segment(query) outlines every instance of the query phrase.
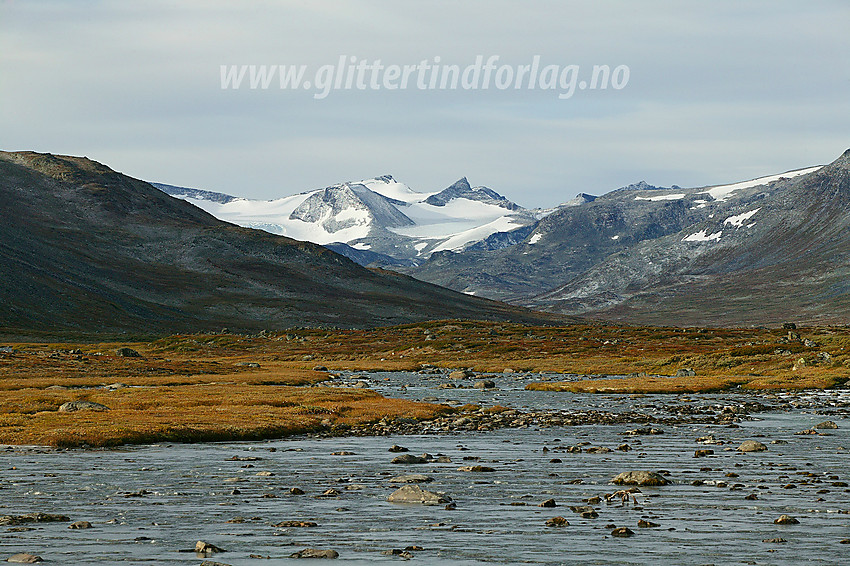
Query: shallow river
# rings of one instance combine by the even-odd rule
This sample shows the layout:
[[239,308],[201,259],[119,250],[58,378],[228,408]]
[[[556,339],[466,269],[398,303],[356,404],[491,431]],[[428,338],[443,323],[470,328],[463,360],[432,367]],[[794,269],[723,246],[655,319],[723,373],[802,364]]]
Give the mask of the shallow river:
[[[91,529],[71,530],[67,522],[26,524],[25,529],[0,526],[0,561],[17,552],[31,552],[54,564],[200,564],[207,561],[233,565],[299,563],[286,557],[304,547],[335,549],[346,564],[401,561],[381,552],[415,546],[412,561],[424,564],[850,564],[850,523],[850,466],[847,409],[850,391],[794,397],[796,406],[754,414],[737,428],[704,424],[655,425],[663,434],[628,435],[634,424],[515,429],[401,437],[303,438],[266,442],[147,446],[105,451],[10,448],[0,451],[0,515],[58,513],[93,524]],[[466,403],[498,404],[528,410],[589,408],[664,413],[664,406],[684,403],[719,407],[746,399],[769,405],[782,403],[783,398],[730,395],[656,396],[579,395],[523,391],[527,377],[497,376],[498,391],[434,388],[445,378],[410,374],[372,374],[367,377],[374,388],[391,395]],[[406,473],[427,474],[435,479],[422,488],[447,493],[457,507],[393,504],[385,500],[397,488],[388,479]],[[630,470],[669,471],[670,486],[641,488],[628,505],[605,502],[604,496],[621,488],[608,483],[615,474]],[[409,448],[411,454],[447,455],[451,462],[410,465],[391,464],[393,443]],[[585,518],[569,509],[596,495],[598,518]],[[200,539],[227,550],[206,558],[187,551]],[[793,434],[830,418],[840,427],[815,436]],[[758,439],[768,447],[767,452],[740,454],[734,449],[746,439]],[[567,447],[583,444],[613,449],[607,453],[567,452]],[[288,520],[316,522],[317,527],[274,527]],[[611,537],[613,527],[629,527],[635,534],[628,538]],[[558,515],[567,518],[569,526],[547,527],[545,521]],[[462,472],[459,466],[488,465],[494,472]],[[773,524],[782,513],[800,520],[798,525]],[[709,434],[725,444],[703,445],[695,440]],[[715,454],[695,459],[695,449],[713,449]],[[558,506],[544,509],[537,504],[552,497]],[[638,528],[640,518],[659,526]],[[306,492],[302,496],[289,493],[294,486]],[[333,487],[340,495],[320,496]],[[630,451],[616,450],[626,442]]]

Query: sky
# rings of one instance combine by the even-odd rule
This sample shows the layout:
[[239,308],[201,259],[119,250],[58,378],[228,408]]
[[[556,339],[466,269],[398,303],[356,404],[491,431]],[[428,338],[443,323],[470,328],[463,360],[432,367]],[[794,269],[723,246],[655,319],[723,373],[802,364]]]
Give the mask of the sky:
[[[832,161],[850,146],[850,3],[843,1],[535,1],[254,1],[80,1],[0,0],[0,149],[83,155],[137,178],[254,198],[271,199],[342,182],[389,174],[420,192],[438,191],[464,176],[528,207],[551,207],[581,193],[600,194],[643,179],[656,186],[701,186],[738,181]],[[304,69],[300,86],[280,85],[280,68]],[[222,81],[222,68],[247,69],[238,89]],[[265,89],[258,75],[250,86],[250,67],[275,71]],[[412,67],[405,89],[389,67]],[[591,89],[593,66],[611,70],[606,85],[600,73]],[[445,66],[457,66],[456,89]],[[493,64],[487,84],[482,77],[488,60]],[[535,59],[539,75],[530,80]]]

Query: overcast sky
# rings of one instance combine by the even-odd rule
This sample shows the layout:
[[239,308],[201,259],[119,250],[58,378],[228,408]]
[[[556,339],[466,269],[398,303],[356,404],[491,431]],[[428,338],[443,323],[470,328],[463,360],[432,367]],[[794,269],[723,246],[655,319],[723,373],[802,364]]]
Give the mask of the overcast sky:
[[[419,191],[437,191],[465,175],[473,185],[486,185],[524,206],[552,206],[583,192],[599,194],[642,179],[656,185],[700,186],[740,180],[831,161],[850,145],[850,1],[573,2],[559,1],[406,2],[402,1],[130,2],[0,0],[0,149],[85,155],[133,177],[257,198],[273,198],[341,182],[389,174]],[[560,89],[494,88],[432,90],[416,88],[412,78],[407,89],[340,89],[318,100],[315,89],[281,89],[276,75],[267,89],[221,88],[221,65],[305,65],[305,80],[314,81],[317,70],[346,56],[384,65],[417,65],[423,60],[466,68],[478,57],[498,56],[497,65],[529,65],[537,54],[541,65],[580,65],[576,77],[588,81],[593,65],[628,66],[628,82],[621,88],[575,90],[571,98],[559,99]]]

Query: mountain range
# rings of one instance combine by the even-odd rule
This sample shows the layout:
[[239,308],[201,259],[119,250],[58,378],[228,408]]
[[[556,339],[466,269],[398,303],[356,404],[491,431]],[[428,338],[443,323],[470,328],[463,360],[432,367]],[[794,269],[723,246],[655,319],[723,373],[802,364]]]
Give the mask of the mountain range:
[[[152,333],[228,329],[251,330],[297,326],[370,327],[426,320],[452,318],[550,322],[565,318],[534,313],[523,308],[469,296],[389,271],[368,269],[319,245],[229,224],[184,201],[169,196],[145,182],[121,174],[87,158],[25,152],[0,152],[0,204],[3,216],[0,231],[0,327],[7,333],[16,329],[77,332]],[[299,203],[299,214],[311,219],[323,203]],[[383,220],[394,218],[391,209]]]
[[526,210],[487,187],[472,187],[464,177],[441,191],[420,193],[387,175],[363,181],[349,182],[268,201],[240,198],[230,195],[157,183],[151,183],[170,195],[186,200],[219,218],[239,225],[324,245],[362,264],[388,267],[417,266],[433,253],[444,251],[460,251],[496,233],[503,233],[535,224],[540,211]]
[[[213,192],[147,183],[121,174],[87,158],[25,152],[0,152],[0,200],[4,220],[0,227],[0,328],[58,331],[159,333],[220,329],[251,330],[297,326],[367,327],[446,318],[562,323],[578,316],[634,323],[685,326],[772,325],[787,321],[802,323],[847,323],[850,313],[850,149],[832,163],[725,185],[690,188],[653,186],[642,181],[598,196],[583,194],[550,210],[526,209],[486,187],[472,187],[464,178],[439,191],[420,194],[389,176],[337,185],[271,201],[256,201]],[[324,240],[327,247],[246,226]],[[221,220],[191,203],[195,202],[225,218]]]
[[[850,253],[847,173],[850,159],[847,151],[830,165],[809,167],[730,184],[690,188],[654,186],[642,181],[598,196],[583,194],[550,210],[525,209],[486,187],[471,188],[465,178],[435,193],[418,193],[388,176],[334,186],[275,201],[251,201],[224,195],[214,196],[168,190],[228,220],[257,227],[272,203],[287,202],[276,217],[275,230],[299,230],[302,237],[318,223],[325,228],[326,244],[365,265],[384,266],[451,289],[550,312],[632,322],[671,325],[732,325],[777,324],[786,320],[817,322],[845,322],[850,316],[846,267]],[[343,219],[356,217],[352,209],[355,196],[360,220],[344,226]],[[442,217],[430,215],[438,208]]]
[[751,182],[710,189],[702,193],[688,192],[674,200],[668,190],[657,195],[675,202],[696,204],[686,208],[701,212],[687,226],[654,239],[647,239],[609,255],[554,289],[522,301],[526,305],[564,313],[592,313],[605,318],[655,324],[692,325],[750,325],[777,324],[785,320],[812,323],[846,324],[850,319],[850,149],[831,164]]

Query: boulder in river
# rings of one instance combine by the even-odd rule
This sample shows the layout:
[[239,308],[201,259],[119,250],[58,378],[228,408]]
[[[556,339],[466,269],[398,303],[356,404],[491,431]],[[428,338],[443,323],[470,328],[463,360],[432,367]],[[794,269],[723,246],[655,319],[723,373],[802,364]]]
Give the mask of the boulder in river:
[[315,522],[307,521],[287,520],[289,521],[283,521],[273,525],[274,527],[283,528],[307,528],[316,527],[319,525]]
[[6,559],[6,562],[13,563],[40,563],[44,561],[40,556],[28,553],[18,553],[13,555]]
[[434,505],[445,504],[451,502],[451,498],[443,494],[428,491],[423,489],[417,485],[405,485],[394,492],[386,499],[390,502],[399,503],[413,503],[427,505]]
[[30,523],[66,522],[70,521],[69,517],[64,515],[58,514],[42,513],[38,512],[21,515],[10,515],[0,516],[0,526],[12,526]]
[[449,374],[449,378],[454,379],[464,379],[472,377],[475,375],[473,371],[469,370],[457,370],[453,371]]
[[612,483],[619,485],[657,486],[664,486],[669,484],[670,482],[660,474],[656,472],[646,471],[631,471],[620,473],[612,479]]
[[657,523],[652,522],[644,519],[641,519],[637,522],[637,526],[641,528],[653,528],[661,526]]
[[737,451],[742,452],[759,452],[766,451],[767,447],[762,443],[758,441],[752,440],[745,440],[737,449]]
[[196,553],[201,554],[209,555],[217,553],[225,552],[225,550],[210,543],[200,540],[196,542],[194,550]]
[[433,477],[422,474],[408,474],[404,475],[396,476],[389,479],[389,483],[428,483],[434,481]]
[[339,553],[337,551],[330,549],[324,549],[306,548],[290,555],[289,558],[300,559],[335,559],[339,557]]
[[68,528],[71,529],[88,529],[92,528],[92,524],[90,522],[86,521],[77,521],[75,522],[70,524]]
[[402,454],[392,459],[391,463],[396,464],[420,464],[429,463],[429,458],[422,456],[416,456],[412,454]]
[[578,514],[582,516],[582,518],[589,519],[598,518],[598,514],[593,507],[588,505],[589,506],[571,506],[570,508],[573,512]]

